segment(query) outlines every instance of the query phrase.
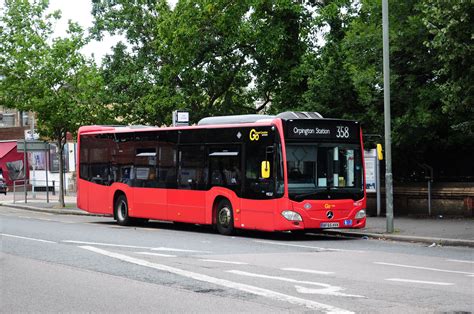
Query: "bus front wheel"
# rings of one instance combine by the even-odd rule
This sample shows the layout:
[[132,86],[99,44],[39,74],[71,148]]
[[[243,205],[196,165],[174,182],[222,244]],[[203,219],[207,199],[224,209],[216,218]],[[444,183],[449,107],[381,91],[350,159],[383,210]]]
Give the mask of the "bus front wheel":
[[218,204],[217,209],[216,222],[216,226],[219,233],[223,235],[232,235],[234,232],[234,224],[232,206],[228,200],[221,200]]
[[129,217],[128,210],[128,204],[126,196],[122,194],[118,196],[115,202],[114,208],[115,210],[115,216],[118,224],[121,225],[126,226],[131,224],[133,220]]

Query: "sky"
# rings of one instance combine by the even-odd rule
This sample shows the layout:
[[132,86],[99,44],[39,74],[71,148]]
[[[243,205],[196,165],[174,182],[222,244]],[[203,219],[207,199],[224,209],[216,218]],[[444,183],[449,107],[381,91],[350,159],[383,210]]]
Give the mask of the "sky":
[[[48,13],[59,9],[62,13],[62,18],[56,23],[54,36],[66,36],[67,24],[68,20],[71,20],[80,24],[86,30],[93,25],[93,18],[91,14],[92,5],[90,0],[50,0],[50,3]],[[93,41],[83,48],[82,53],[89,57],[93,54],[97,64],[101,64],[102,57],[111,52],[111,47],[124,38],[120,36],[113,36],[106,35],[101,42]]]
[[[91,0],[50,0],[50,3],[48,12],[52,12],[59,9],[62,13],[62,19],[56,23],[54,36],[66,36],[67,25],[68,19],[78,23],[86,30],[93,25],[93,18],[91,14],[92,7]],[[120,40],[125,41],[125,38],[121,36],[115,36],[105,35],[101,42],[95,41],[88,44],[81,52],[90,57],[93,53],[97,64],[101,64],[102,57],[111,52],[111,48]],[[169,5],[173,8],[178,0],[168,0]]]

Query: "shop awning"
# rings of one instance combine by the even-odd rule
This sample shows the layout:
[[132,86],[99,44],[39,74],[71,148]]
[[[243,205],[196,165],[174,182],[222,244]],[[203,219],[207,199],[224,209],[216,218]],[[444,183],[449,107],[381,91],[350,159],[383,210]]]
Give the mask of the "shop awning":
[[9,153],[12,149],[16,148],[17,144],[17,141],[7,141],[5,142],[0,142],[0,159],[1,159]]

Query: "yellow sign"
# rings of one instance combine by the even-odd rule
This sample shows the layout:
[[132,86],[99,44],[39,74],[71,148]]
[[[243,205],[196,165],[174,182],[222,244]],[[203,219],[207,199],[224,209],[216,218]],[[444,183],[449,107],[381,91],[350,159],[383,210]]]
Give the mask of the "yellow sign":
[[268,161],[262,161],[261,166],[261,177],[265,179],[266,179],[270,177],[270,162]]
[[382,146],[381,144],[377,144],[377,154],[378,160],[383,160],[383,151]]
[[249,134],[249,139],[252,141],[258,141],[260,137],[260,135],[265,136],[269,135],[267,131],[257,131],[254,129],[252,129]]
[[324,208],[326,209],[330,209],[335,207],[335,205],[326,203],[325,205],[324,203]]

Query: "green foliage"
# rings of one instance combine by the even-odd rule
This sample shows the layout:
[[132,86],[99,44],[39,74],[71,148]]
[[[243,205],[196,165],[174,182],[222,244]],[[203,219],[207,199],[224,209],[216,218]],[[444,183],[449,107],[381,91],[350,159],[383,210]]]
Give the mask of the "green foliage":
[[[103,105],[102,100],[103,80],[94,63],[86,59],[79,51],[87,42],[82,29],[77,24],[69,22],[68,34],[66,38],[52,38],[53,23],[60,17],[60,13],[56,12],[50,15],[44,15],[48,5],[48,1],[6,0],[0,19],[1,34],[0,55],[0,105],[35,112],[38,121],[37,125],[41,135],[57,141],[61,156],[68,132],[75,133],[80,125],[105,122],[109,121],[109,110]],[[61,192],[60,202],[64,205]],[[61,188],[63,183],[61,177]]]
[[[383,134],[383,95],[381,1],[377,0],[363,0],[356,2],[348,0],[299,1],[283,0],[181,0],[171,9],[166,0],[92,0],[95,25],[91,31],[95,38],[101,38],[105,32],[125,35],[127,43],[120,43],[104,59],[100,70],[78,52],[87,41],[81,29],[75,24],[70,24],[70,34],[65,38],[51,40],[52,26],[59,12],[44,17],[47,1],[7,0],[1,19],[0,71],[1,77],[0,104],[37,112],[45,135],[53,136],[60,130],[75,131],[80,124],[108,122],[111,111],[125,123],[156,124],[170,124],[172,110],[185,109],[191,111],[191,120],[196,123],[202,116],[294,110],[317,111],[329,118],[357,119],[362,122],[365,133]],[[451,156],[461,156],[473,149],[473,12],[472,1],[447,2],[433,0],[389,1],[392,135],[395,174],[406,178],[419,162],[431,164],[437,168],[446,168],[442,161]]]
[[[206,115],[236,114],[262,111],[274,113],[289,110],[317,111],[329,118],[357,119],[362,122],[365,133],[383,134],[383,95],[381,2],[377,0],[326,0],[322,1],[258,0],[231,1],[221,0],[180,0],[172,10],[165,1],[94,0],[95,34],[100,37],[104,31],[126,34],[129,49],[119,45],[105,61],[103,71],[110,98],[126,121],[155,124],[170,123],[170,112],[175,109],[189,109],[193,122]],[[439,168],[446,167],[440,163],[448,152],[460,155],[472,148],[473,125],[472,74],[472,3],[466,0],[455,3],[432,0],[389,1],[392,135],[396,174],[407,178],[418,163],[430,163]]]
[[474,89],[473,85],[474,69],[474,39],[473,35],[474,13],[474,6],[472,1],[447,2],[441,1],[427,0],[420,5],[422,20],[431,37],[423,43],[431,51],[438,63],[437,67],[433,69],[435,75],[434,82],[441,94],[442,112],[450,121],[451,128],[474,136]]
[[[472,91],[472,37],[472,5],[468,2],[452,5],[447,2],[431,1],[389,1],[390,25],[390,64],[392,132],[395,179],[408,178],[419,163],[429,163],[441,172],[451,166],[451,173],[458,172],[457,165],[446,163],[446,157],[463,156],[473,148],[472,125],[473,118]],[[344,27],[331,28],[329,32],[336,35],[325,36],[328,40],[315,59],[320,63],[311,79],[313,90],[308,90],[306,98],[316,104],[318,97],[328,103],[333,99],[337,101],[342,93],[342,101],[351,101],[350,108],[343,104],[338,104],[335,111],[328,109],[321,112],[340,117],[351,117],[362,121],[365,132],[383,134],[383,92],[381,2],[376,0],[364,0],[352,11],[354,15],[347,19],[341,13],[343,9],[350,14],[352,9],[344,7],[344,2],[335,1],[328,4],[333,15],[321,17],[329,22],[339,19]],[[334,3],[339,4],[339,10],[333,10]],[[330,91],[335,91],[336,95],[330,96]]]
[[66,132],[75,132],[81,124],[100,123],[107,118],[107,111],[103,105],[101,95],[103,83],[101,76],[93,62],[85,58],[79,51],[87,42],[82,29],[78,24],[70,22],[67,38],[52,38],[52,31],[54,23],[60,16],[59,11],[49,15],[44,14],[48,6],[48,1],[34,1],[6,0],[1,17],[0,74],[2,78],[0,82],[0,101],[3,106],[33,111],[37,114],[41,135],[58,140],[58,136],[65,137]]
[[[127,99],[111,92],[111,100],[120,104],[126,121],[156,124],[169,123],[171,110],[176,109],[188,109],[194,122],[207,115],[250,113],[263,109],[268,104],[283,108],[294,104],[301,96],[306,87],[306,78],[301,78],[300,61],[307,47],[302,36],[309,21],[303,5],[289,1],[248,0],[244,1],[179,1],[172,11],[164,1],[131,2],[123,0],[113,1],[93,1],[93,12],[96,19],[94,32],[99,38],[104,31],[125,34],[130,48],[115,50],[113,55],[107,57],[104,67],[105,79],[110,91],[122,83],[130,90],[139,92],[129,94],[134,96]],[[127,76],[120,70],[119,63],[123,69],[131,69],[134,74]],[[255,107],[255,101],[261,99],[260,109]]]

